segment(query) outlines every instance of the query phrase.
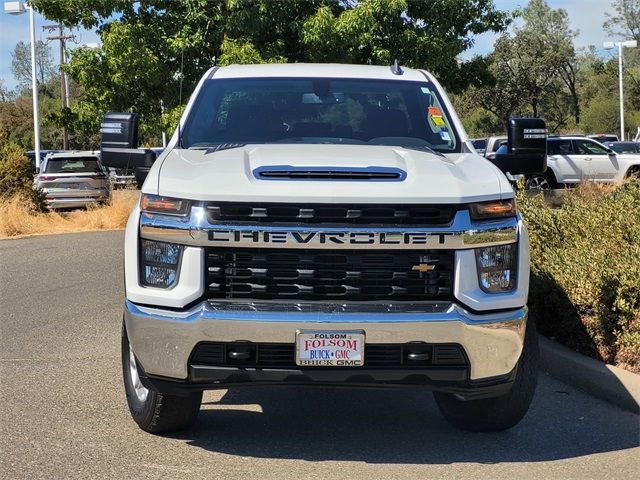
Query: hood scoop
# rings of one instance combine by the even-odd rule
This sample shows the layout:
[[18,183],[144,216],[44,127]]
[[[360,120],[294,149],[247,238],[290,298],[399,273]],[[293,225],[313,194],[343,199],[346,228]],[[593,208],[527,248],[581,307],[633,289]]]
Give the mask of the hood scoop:
[[263,180],[276,180],[285,181],[289,180],[326,181],[374,181],[399,182],[405,180],[407,175],[405,171],[399,168],[370,166],[368,167],[332,167],[328,166],[316,167],[311,166],[297,167],[286,165],[275,165],[271,166],[263,166],[253,170],[253,174],[256,179]]

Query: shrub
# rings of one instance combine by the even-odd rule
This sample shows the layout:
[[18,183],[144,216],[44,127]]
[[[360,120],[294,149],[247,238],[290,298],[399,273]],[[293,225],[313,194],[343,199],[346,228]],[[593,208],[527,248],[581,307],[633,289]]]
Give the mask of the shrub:
[[0,138],[0,199],[8,199],[16,196],[21,198],[25,208],[40,211],[44,208],[43,197],[41,193],[33,188],[33,178],[30,161],[25,155],[23,149],[17,144],[13,142],[4,142]]
[[634,180],[617,187],[588,184],[566,192],[564,206],[558,210],[548,207],[541,196],[529,197],[523,193],[519,193],[519,207],[529,227],[532,265],[529,307],[542,333],[552,337],[576,350],[607,362],[621,365],[634,371],[640,371],[640,180]]

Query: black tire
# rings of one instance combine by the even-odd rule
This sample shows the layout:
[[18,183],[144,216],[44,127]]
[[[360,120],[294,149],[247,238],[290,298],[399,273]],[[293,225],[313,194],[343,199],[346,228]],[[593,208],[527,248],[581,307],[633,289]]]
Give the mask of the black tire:
[[558,185],[553,174],[549,170],[545,171],[547,172],[528,175],[525,181],[525,190],[541,191],[545,191],[553,189],[557,189]]
[[168,433],[186,429],[194,423],[199,411],[202,399],[202,392],[193,393],[188,396],[178,396],[163,394],[150,390],[146,390],[146,398],[141,399],[136,392],[132,378],[130,347],[125,327],[123,322],[121,343],[122,351],[122,364],[124,385],[128,405],[132,418],[142,430],[152,433]]
[[628,169],[628,170],[625,176],[625,179],[633,180],[637,180],[640,179],[640,166],[633,166]]
[[536,387],[538,374],[539,353],[537,332],[533,321],[529,319],[522,354],[517,366],[516,377],[510,391],[505,395],[492,398],[472,400],[464,400],[453,394],[440,392],[434,392],[434,397],[441,412],[448,422],[454,426],[463,430],[482,432],[493,432],[506,430],[516,425],[526,414],[533,398]]

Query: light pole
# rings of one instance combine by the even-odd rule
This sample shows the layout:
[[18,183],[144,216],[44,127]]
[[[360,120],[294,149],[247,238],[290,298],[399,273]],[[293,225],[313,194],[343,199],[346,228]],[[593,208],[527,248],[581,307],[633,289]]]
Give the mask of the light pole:
[[34,8],[21,1],[13,1],[9,2],[4,2],[4,12],[13,15],[19,15],[25,13],[27,9],[29,10],[30,20],[31,65],[32,86],[33,108],[34,136],[35,165],[38,169],[40,165],[40,139],[39,118],[38,95],[37,81],[36,64],[35,14]]
[[613,42],[604,42],[603,47],[608,50],[617,47],[618,49],[619,77],[620,106],[620,128],[621,130],[620,141],[625,141],[624,110],[623,80],[623,47],[632,48],[637,47],[637,40],[627,40],[629,41]]

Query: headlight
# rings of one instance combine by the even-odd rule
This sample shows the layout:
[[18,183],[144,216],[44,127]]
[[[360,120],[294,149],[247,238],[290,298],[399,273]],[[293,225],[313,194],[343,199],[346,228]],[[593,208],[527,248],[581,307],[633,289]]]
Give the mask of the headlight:
[[479,285],[482,290],[487,293],[501,293],[511,291],[516,287],[516,263],[517,243],[507,245],[479,248],[475,250],[477,265]]
[[167,288],[172,286],[176,282],[180,259],[183,246],[175,244],[145,240],[141,240],[140,258],[141,282],[143,285],[161,288]]
[[473,220],[481,220],[499,218],[511,217],[516,215],[516,206],[515,199],[512,199],[492,201],[479,203],[470,204],[470,215]]
[[159,196],[155,195],[143,194],[141,198],[141,211],[149,213],[157,213],[171,215],[186,216],[189,211],[190,202],[188,200]]

